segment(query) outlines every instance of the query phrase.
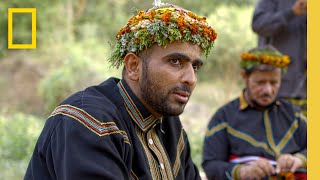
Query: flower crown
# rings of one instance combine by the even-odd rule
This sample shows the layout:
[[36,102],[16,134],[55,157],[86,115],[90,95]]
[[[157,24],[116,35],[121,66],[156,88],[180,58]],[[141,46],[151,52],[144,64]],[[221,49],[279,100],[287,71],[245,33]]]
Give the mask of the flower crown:
[[189,41],[202,47],[202,52],[207,57],[214,44],[217,34],[212,27],[209,26],[205,17],[200,17],[192,12],[181,8],[171,4],[162,4],[152,8],[147,11],[139,11],[137,15],[130,18],[128,22],[118,33],[116,37],[117,41],[114,52],[113,52],[109,61],[114,66],[118,67],[123,63],[123,59],[126,54],[130,52],[134,53],[138,53],[151,46],[156,43],[160,46],[165,46],[175,41],[180,40],[184,42]]
[[288,65],[290,64],[290,60],[289,56],[285,55],[282,55],[281,53],[271,46],[265,46],[267,47],[257,48],[252,50],[247,53],[242,53],[241,55],[241,59],[240,66],[245,69],[250,69],[257,65],[266,64],[282,68],[280,69],[286,70]]

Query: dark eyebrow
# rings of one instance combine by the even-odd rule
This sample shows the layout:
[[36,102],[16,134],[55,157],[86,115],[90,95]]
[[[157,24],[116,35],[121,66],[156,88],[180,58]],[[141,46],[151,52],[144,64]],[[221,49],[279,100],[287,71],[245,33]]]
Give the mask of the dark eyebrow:
[[188,62],[192,62],[192,64],[196,65],[201,66],[203,65],[203,61],[202,59],[198,59],[198,58],[192,61],[188,56],[182,53],[172,53],[165,56],[165,58],[167,58],[171,57],[172,59],[172,57],[184,60]]

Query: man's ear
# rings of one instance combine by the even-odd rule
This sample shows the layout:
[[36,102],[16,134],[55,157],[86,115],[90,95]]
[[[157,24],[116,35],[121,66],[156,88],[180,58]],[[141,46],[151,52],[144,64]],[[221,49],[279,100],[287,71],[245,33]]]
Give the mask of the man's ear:
[[139,80],[141,68],[142,63],[142,59],[135,54],[133,53],[128,53],[124,58],[124,63],[127,76],[130,80],[135,81]]

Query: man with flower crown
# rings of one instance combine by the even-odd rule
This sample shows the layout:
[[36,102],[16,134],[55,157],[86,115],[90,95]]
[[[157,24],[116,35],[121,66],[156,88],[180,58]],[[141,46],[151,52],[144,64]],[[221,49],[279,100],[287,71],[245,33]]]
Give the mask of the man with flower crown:
[[205,19],[189,11],[171,4],[163,4],[156,0],[155,6],[147,11],[141,11],[130,19],[117,35],[117,42],[109,60],[116,67],[123,65],[122,79],[110,78],[100,85],[89,87],[72,95],[55,108],[49,117],[37,142],[24,179],[29,180],[45,180],[49,179],[70,180],[91,179],[118,180],[139,179],[143,180],[158,179],[170,180],[175,179],[200,179],[199,173],[191,158],[189,141],[180,121],[179,116],[183,111],[197,82],[197,72],[202,65],[201,54],[208,55],[218,34],[208,25]]
[[211,119],[208,125],[204,142],[203,157],[203,161],[202,165],[207,175],[208,179],[257,179],[306,179],[306,152],[307,146],[306,119],[297,106],[285,100],[276,98],[280,87],[282,74],[285,73],[290,60],[288,56],[282,54],[272,46],[268,45],[253,49],[248,52],[241,55],[241,60],[240,64],[245,87],[240,96],[218,109]]
[[291,62],[288,68],[288,72],[282,76],[281,86],[277,97],[284,98],[301,107],[302,111],[306,116],[307,112],[307,0],[257,0],[256,6],[252,18],[251,27],[258,37],[258,46],[269,44],[275,47],[281,52],[290,56]]

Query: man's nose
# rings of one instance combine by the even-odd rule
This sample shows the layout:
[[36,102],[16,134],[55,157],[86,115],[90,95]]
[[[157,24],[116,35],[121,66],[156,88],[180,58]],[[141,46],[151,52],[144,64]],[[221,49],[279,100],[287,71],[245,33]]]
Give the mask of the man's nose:
[[191,64],[187,66],[186,65],[184,72],[183,70],[182,78],[182,82],[189,85],[190,86],[194,86],[196,84],[197,80],[197,75],[194,69],[192,64]]
[[273,88],[271,84],[270,83],[266,83],[263,88],[264,93],[271,94],[272,94]]

